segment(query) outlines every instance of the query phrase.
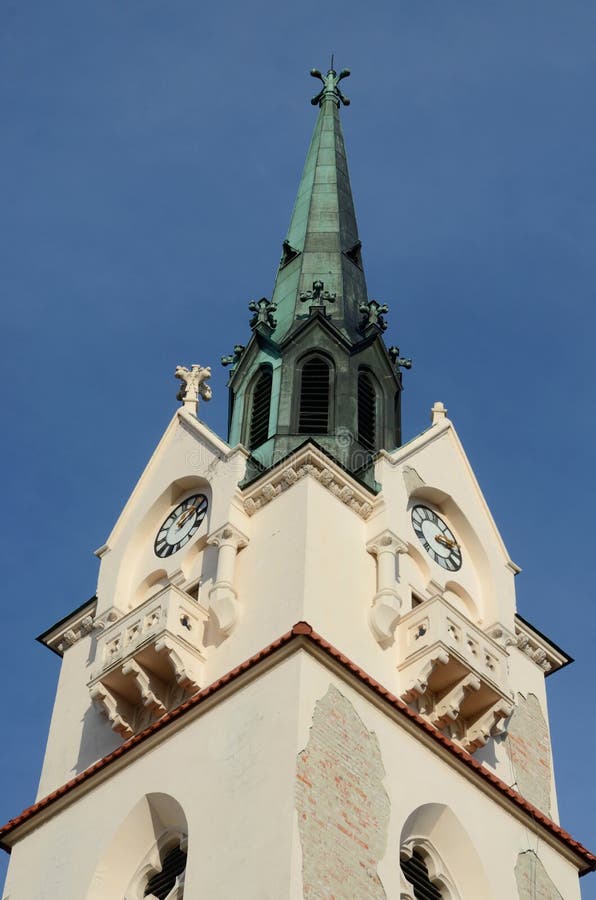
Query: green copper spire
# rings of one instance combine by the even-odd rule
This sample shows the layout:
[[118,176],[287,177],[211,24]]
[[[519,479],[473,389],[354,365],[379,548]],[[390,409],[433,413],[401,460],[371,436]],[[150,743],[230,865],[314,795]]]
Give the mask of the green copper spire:
[[374,454],[381,448],[391,448],[400,444],[401,369],[409,367],[410,361],[402,357],[397,347],[387,348],[383,339],[388,304],[368,297],[339,114],[340,106],[350,104],[338,86],[350,71],[335,72],[333,61],[325,77],[317,69],[311,72],[323,85],[312,101],[319,109],[271,298],[252,299],[249,304],[251,337],[247,344],[238,344],[221,361],[230,368],[230,403],[229,442],[241,442],[251,453],[249,471],[252,475],[281,461],[309,440],[361,478],[373,479]]
[[333,324],[350,340],[359,340],[360,304],[368,298],[360,251],[360,246],[339,113],[340,104],[348,105],[350,101],[339,91],[339,82],[350,74],[346,68],[338,75],[332,67],[324,77],[318,70],[313,69],[310,74],[322,81],[322,89],[312,100],[320,109],[304,167],[277,276],[272,300],[276,305],[277,328],[272,336],[278,342],[310,314],[308,301],[315,300],[318,306],[324,304]]

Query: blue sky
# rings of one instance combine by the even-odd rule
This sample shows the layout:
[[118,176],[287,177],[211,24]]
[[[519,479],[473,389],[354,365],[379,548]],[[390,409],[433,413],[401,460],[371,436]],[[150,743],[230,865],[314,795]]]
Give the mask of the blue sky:
[[[202,408],[206,422],[225,437],[227,398],[219,357],[248,336],[248,301],[270,293],[316,111],[308,103],[316,87],[307,70],[326,67],[331,52],[354,73],[344,86],[353,103],[342,115],[370,295],[390,305],[388,340],[415,360],[405,377],[404,438],[424,430],[433,401],[446,402],[510,552],[523,571],[517,578],[518,610],[578,660],[549,680],[551,721],[562,824],[595,849],[593,752],[596,736],[593,696],[594,584],[594,368],[593,359],[596,205],[594,87],[596,80],[596,6],[589,0],[418,1],[280,4],[269,0],[209,4],[178,0],[54,0],[0,5],[0,227],[2,461],[4,510],[1,674],[4,686],[4,731],[0,745],[0,818],[3,822],[32,801],[37,786],[59,661],[32,638],[94,593],[98,567],[92,550],[102,544],[176,406],[175,364],[212,364],[214,399]],[[596,897],[596,884],[583,881],[584,897]]]

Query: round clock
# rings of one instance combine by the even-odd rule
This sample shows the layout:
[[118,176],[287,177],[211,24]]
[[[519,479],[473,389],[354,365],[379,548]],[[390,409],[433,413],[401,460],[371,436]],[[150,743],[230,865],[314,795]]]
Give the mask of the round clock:
[[427,552],[437,564],[450,571],[458,571],[462,564],[462,557],[461,550],[453,534],[441,517],[431,509],[423,505],[417,505],[413,507],[411,515],[413,528],[419,540]]
[[187,544],[198,530],[206,514],[208,507],[208,501],[206,496],[202,494],[197,494],[189,497],[179,503],[170,513],[159,529],[154,544],[154,553],[161,558],[169,557]]

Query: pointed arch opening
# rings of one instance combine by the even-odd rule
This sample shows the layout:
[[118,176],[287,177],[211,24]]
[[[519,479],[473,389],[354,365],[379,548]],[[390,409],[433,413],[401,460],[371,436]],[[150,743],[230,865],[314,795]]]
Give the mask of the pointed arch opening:
[[373,452],[377,446],[378,417],[377,412],[378,403],[376,386],[372,374],[366,369],[360,369],[358,373],[357,401],[358,415],[358,441],[366,450]]
[[438,896],[442,900],[459,900],[470,897],[492,900],[494,894],[489,886],[485,870],[473,841],[452,809],[441,803],[427,803],[420,806],[409,815],[402,828],[399,853],[401,869],[406,880],[412,885],[414,896],[435,900]]
[[298,434],[328,434],[330,430],[331,397],[332,385],[332,368],[329,361],[319,354],[315,354],[306,358],[301,367],[300,376],[300,395],[298,417]]
[[115,830],[103,848],[89,887],[85,900],[104,900],[108,897],[121,897],[125,900],[141,900],[145,897],[160,900],[183,900],[188,847],[188,826],[186,816],[180,803],[170,795],[162,793],[151,793],[142,797]]
[[414,897],[421,900],[443,900],[444,896],[442,889],[432,882],[430,877],[429,868],[422,852],[418,849],[414,849],[409,857],[404,854],[400,860],[401,869],[407,881],[411,883],[413,888]]
[[252,390],[248,434],[248,446],[250,450],[255,449],[266,441],[269,436],[269,429],[272,389],[273,372],[270,364],[263,364],[257,372]]

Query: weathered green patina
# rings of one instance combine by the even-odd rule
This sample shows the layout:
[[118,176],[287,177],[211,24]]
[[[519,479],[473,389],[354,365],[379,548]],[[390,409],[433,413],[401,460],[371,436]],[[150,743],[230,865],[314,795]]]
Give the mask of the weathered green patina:
[[[259,466],[269,467],[303,443],[310,436],[352,472],[362,473],[370,467],[373,453],[381,447],[392,448],[400,443],[400,420],[401,366],[408,367],[410,362],[387,350],[382,337],[388,306],[368,297],[339,112],[340,104],[350,104],[337,85],[350,73],[345,69],[338,75],[332,67],[325,76],[313,69],[311,74],[322,81],[322,89],[311,101],[320,107],[298,191],[271,298],[250,303],[252,337],[243,353],[224,358],[230,366],[230,442],[247,444]],[[268,438],[257,447],[249,447],[254,390],[263,366],[271,367],[271,393]]]
[[300,301],[301,294],[312,290],[314,282],[322,282],[326,291],[337,296],[333,312],[333,322],[345,336],[353,340],[359,340],[359,303],[368,297],[362,264],[358,232],[339,113],[339,105],[343,96],[337,86],[339,78],[331,69],[323,81],[324,89],[312,100],[320,105],[320,110],[308,152],[293,211],[286,241],[296,255],[288,263],[283,256],[278,271],[272,299],[277,305],[277,327],[272,337],[279,342],[309,314]]

